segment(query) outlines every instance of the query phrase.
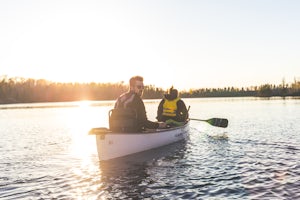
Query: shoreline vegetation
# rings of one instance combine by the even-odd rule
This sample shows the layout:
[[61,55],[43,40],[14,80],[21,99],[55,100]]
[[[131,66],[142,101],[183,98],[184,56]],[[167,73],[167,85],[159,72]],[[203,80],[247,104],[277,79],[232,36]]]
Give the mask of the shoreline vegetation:
[[[0,76],[0,104],[29,103],[56,102],[81,101],[82,100],[114,100],[122,93],[128,90],[128,85],[123,82],[113,83],[97,83],[93,82],[89,83],[67,83],[53,82],[42,79],[20,78],[19,77],[13,78],[7,78],[7,76]],[[277,85],[271,84],[265,84],[258,86],[244,87],[238,88],[234,87],[214,88],[203,88],[186,90],[180,91],[181,98],[229,97],[271,97],[275,96],[282,97],[295,96],[300,96],[300,81],[295,79],[293,83],[285,83],[284,78],[281,84]],[[166,91],[153,85],[146,85],[144,92],[143,99],[160,99]]]

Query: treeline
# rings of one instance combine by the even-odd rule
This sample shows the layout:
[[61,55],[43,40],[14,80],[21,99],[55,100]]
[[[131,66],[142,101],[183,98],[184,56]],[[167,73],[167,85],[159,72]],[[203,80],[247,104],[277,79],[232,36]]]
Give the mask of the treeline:
[[[122,82],[118,83],[65,83],[53,82],[42,79],[37,80],[33,79],[0,77],[0,104],[17,103],[49,102],[63,102],[68,101],[91,100],[111,100],[115,99],[122,93],[128,90],[128,86]],[[145,87],[144,98],[150,99],[153,98],[161,98],[164,91],[151,85]]]
[[300,96],[300,81],[295,81],[295,82],[289,85],[290,84],[281,85],[283,84],[278,85],[266,84],[259,86],[255,86],[244,88],[245,87],[239,88],[232,87],[218,88],[204,88],[200,89],[192,90],[188,92],[187,91],[181,92],[181,97],[189,98],[200,97],[244,97],[248,96],[259,97],[268,97],[277,96],[281,97],[292,96]]
[[[0,104],[17,103],[49,102],[79,101],[80,100],[114,100],[122,93],[128,90],[128,85],[123,82],[115,83],[63,83],[53,82],[42,79],[34,80],[36,79],[14,78],[8,78],[5,76],[0,77]],[[180,91],[181,97],[186,98],[213,97],[229,97],[252,96],[264,97],[277,96],[300,96],[300,81],[295,81],[291,84],[282,84],[277,86],[275,85],[268,84],[246,88],[236,88],[232,87],[218,88],[204,88],[187,91]],[[145,87],[143,98],[146,99],[157,99],[161,98],[165,92],[163,89],[155,87],[154,85],[149,85]]]

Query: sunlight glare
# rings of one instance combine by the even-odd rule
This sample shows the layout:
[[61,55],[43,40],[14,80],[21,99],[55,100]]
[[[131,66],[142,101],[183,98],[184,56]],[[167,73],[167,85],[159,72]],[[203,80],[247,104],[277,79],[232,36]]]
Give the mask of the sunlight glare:
[[74,111],[69,117],[68,123],[69,125],[69,129],[72,139],[73,143],[72,141],[71,151],[75,156],[83,159],[88,158],[91,154],[96,152],[95,142],[94,138],[89,136],[88,132],[91,127],[90,123],[91,121],[90,119],[92,115],[91,116],[92,109],[90,106],[90,102],[86,101],[80,101],[82,102],[78,102],[79,107],[74,109]]
[[79,105],[75,107],[67,118],[69,133],[71,135],[72,143],[70,150],[73,155],[83,160],[87,159],[91,156],[97,155],[97,149],[94,135],[88,135],[89,129],[102,126],[107,126],[108,122],[108,110],[111,108],[108,106],[91,106],[92,101],[79,101],[74,105]]
[[91,106],[91,101],[85,100],[81,100],[83,101],[78,101],[77,105],[81,108],[87,108]]

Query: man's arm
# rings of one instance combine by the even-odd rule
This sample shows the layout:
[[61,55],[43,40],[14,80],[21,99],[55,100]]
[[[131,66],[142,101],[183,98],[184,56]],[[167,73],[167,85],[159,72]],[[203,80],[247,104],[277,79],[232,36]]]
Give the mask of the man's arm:
[[159,106],[158,105],[157,115],[156,119],[159,121],[162,121],[162,117],[163,109],[164,100],[165,99],[161,100]]
[[141,127],[152,129],[156,129],[160,126],[159,125],[157,122],[153,122],[147,119],[147,117],[144,103],[143,102],[140,98],[138,98],[136,103],[138,115],[139,125],[140,123]]

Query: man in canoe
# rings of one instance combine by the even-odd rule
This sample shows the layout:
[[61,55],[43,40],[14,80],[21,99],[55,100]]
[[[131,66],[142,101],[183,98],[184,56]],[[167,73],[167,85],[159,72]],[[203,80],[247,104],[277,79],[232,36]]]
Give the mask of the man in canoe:
[[157,120],[167,122],[167,124],[171,124],[177,126],[184,124],[184,123],[188,118],[188,111],[184,102],[179,98],[178,94],[178,90],[173,88],[173,85],[169,90],[167,94],[165,94],[158,107],[157,114]]
[[[145,106],[141,98],[144,90],[143,77],[139,76],[135,76],[130,78],[129,85],[129,91],[119,96],[115,104],[114,109],[116,113],[115,117],[111,116],[110,122],[110,126],[117,127],[117,129],[121,129],[125,131],[132,132],[137,132],[146,129],[151,129],[166,128],[167,126],[165,122],[153,122],[147,119],[146,113]],[[126,117],[131,118],[137,118],[135,119],[126,119],[124,122],[124,119],[118,120],[118,116]],[[129,127],[131,126],[138,126],[136,127]],[[122,127],[119,126],[124,126]]]

